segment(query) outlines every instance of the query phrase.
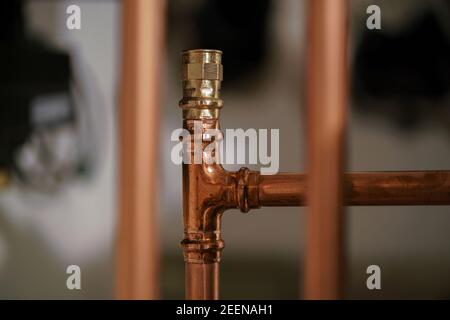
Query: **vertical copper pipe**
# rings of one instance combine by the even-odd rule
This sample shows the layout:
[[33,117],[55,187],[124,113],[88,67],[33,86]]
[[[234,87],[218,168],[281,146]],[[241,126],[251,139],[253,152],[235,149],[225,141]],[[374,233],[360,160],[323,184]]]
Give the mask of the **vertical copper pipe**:
[[203,264],[187,263],[185,265],[185,297],[189,300],[215,300],[219,299],[219,261],[214,263],[207,263]]
[[[204,300],[219,299],[219,264],[224,243],[221,237],[220,221],[223,211],[230,207],[234,207],[235,189],[234,176],[228,173],[217,163],[207,164],[205,160],[208,156],[204,150],[210,142],[203,139],[203,135],[210,130],[219,128],[219,110],[224,106],[220,94],[222,76],[221,51],[200,49],[184,51],[182,55],[182,75],[183,97],[179,104],[183,112],[183,127],[191,133],[189,150],[192,162],[183,164],[183,203],[184,237],[182,242],[185,264],[185,293],[186,299]],[[201,149],[196,146],[195,137],[201,138]],[[196,154],[201,156],[200,163],[195,163]]]
[[341,297],[342,267],[342,225],[342,219],[344,156],[344,141],[347,101],[347,0],[310,0],[308,16],[307,89],[308,152],[307,161],[308,179],[307,202],[308,207],[307,226],[307,244],[305,278],[305,298],[310,299],[336,299]]
[[158,132],[159,100],[161,84],[161,71],[165,14],[165,3],[161,0],[123,0],[122,5],[122,62],[121,96],[119,118],[120,145],[119,201],[118,249],[117,260],[116,297],[120,299],[155,299],[159,297],[159,264],[156,217],[156,190],[158,163]]

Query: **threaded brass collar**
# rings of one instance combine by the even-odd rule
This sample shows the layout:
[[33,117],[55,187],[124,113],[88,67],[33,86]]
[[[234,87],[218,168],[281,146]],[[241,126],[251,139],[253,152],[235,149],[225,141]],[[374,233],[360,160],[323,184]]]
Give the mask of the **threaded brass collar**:
[[179,104],[183,111],[183,118],[188,119],[218,118],[218,109],[222,108],[223,102],[220,95],[221,82],[223,78],[223,68],[221,63],[222,57],[222,52],[218,50],[200,49],[182,51],[182,75],[183,97]]

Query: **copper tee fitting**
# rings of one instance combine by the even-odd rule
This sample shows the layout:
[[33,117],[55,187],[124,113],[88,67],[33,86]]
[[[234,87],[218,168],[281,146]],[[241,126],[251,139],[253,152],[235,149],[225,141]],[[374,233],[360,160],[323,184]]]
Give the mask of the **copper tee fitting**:
[[[182,53],[182,68],[183,98],[179,104],[183,111],[183,127],[190,132],[190,147],[186,150],[189,154],[191,162],[183,164],[183,198],[184,238],[182,244],[186,266],[186,299],[218,299],[219,285],[218,279],[220,258],[224,243],[221,237],[221,218],[224,210],[237,208],[244,212],[263,206],[306,206],[307,183],[305,174],[297,173],[282,173],[266,176],[242,167],[238,172],[228,172],[218,163],[209,163],[205,161],[209,156],[205,149],[212,141],[205,132],[209,129],[220,129],[219,117],[223,102],[220,96],[222,76],[221,52],[216,50],[189,50]],[[416,172],[370,172],[348,173],[344,174],[344,205],[443,205],[450,204],[450,171],[418,171]],[[195,150],[195,138],[200,139],[200,150]],[[194,137],[195,129],[200,127],[201,137]],[[196,155],[201,159],[200,163],[193,162]],[[218,144],[221,139],[220,135],[212,142]]]
[[[207,164],[204,160],[206,156],[204,149],[211,141],[204,136],[207,129],[219,129],[219,114],[223,104],[220,94],[222,76],[221,51],[213,50],[189,50],[182,53],[182,75],[183,97],[179,104],[183,111],[183,127],[191,133],[191,146],[194,146],[194,126],[200,126],[202,134],[201,141],[201,150],[188,149],[191,159],[195,158],[195,153],[201,153],[201,163],[183,163],[183,195],[184,239],[182,243],[186,265],[187,289],[196,287],[192,292],[186,292],[188,298],[197,299],[208,297],[218,298],[218,267],[224,243],[221,237],[221,216],[226,209],[239,208],[245,212],[254,207],[259,207],[257,189],[259,174],[244,168],[237,172],[228,172],[218,163]],[[216,138],[214,142],[217,146],[221,138]]]

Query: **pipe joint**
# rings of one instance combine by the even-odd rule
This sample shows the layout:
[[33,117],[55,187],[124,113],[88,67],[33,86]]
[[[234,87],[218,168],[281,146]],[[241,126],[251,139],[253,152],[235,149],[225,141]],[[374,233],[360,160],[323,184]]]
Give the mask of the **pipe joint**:
[[[251,171],[247,168],[242,168],[237,172],[227,172],[220,164],[207,162],[208,153],[204,150],[211,142],[205,138],[208,129],[219,129],[219,111],[223,104],[220,95],[220,88],[222,76],[221,52],[216,50],[189,50],[182,53],[182,73],[183,99],[179,102],[183,112],[183,127],[196,135],[195,125],[200,121],[201,125],[201,151],[189,147],[190,159],[201,158],[202,163],[183,163],[183,207],[185,236],[182,245],[184,252],[184,258],[187,263],[201,263],[205,264],[219,262],[224,243],[221,237],[221,220],[223,212],[228,209],[239,209],[243,212],[247,212],[251,209],[260,207],[259,198],[259,173]],[[199,138],[191,135],[191,139]],[[215,140],[218,145],[220,138]]]
[[261,207],[259,199],[259,172],[250,171],[249,169],[244,167],[239,170],[236,175],[236,207],[240,209],[242,213],[247,213],[251,209],[256,209]]

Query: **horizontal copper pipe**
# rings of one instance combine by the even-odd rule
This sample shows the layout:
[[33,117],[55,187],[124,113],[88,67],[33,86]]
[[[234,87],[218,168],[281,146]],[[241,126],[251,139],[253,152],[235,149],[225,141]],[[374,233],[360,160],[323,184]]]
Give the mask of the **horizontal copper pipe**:
[[416,171],[412,172],[388,172],[366,173],[353,173],[346,176],[346,204],[349,205],[444,205],[450,205],[450,171]]
[[305,206],[306,186],[306,174],[281,173],[274,175],[260,175],[259,180],[259,205],[264,206]]
[[[407,171],[403,172],[361,172],[345,174],[345,205],[354,206],[434,205],[450,205],[450,171]],[[304,206],[307,187],[306,174],[280,174],[276,175],[260,175],[259,180],[259,205],[264,206]]]

